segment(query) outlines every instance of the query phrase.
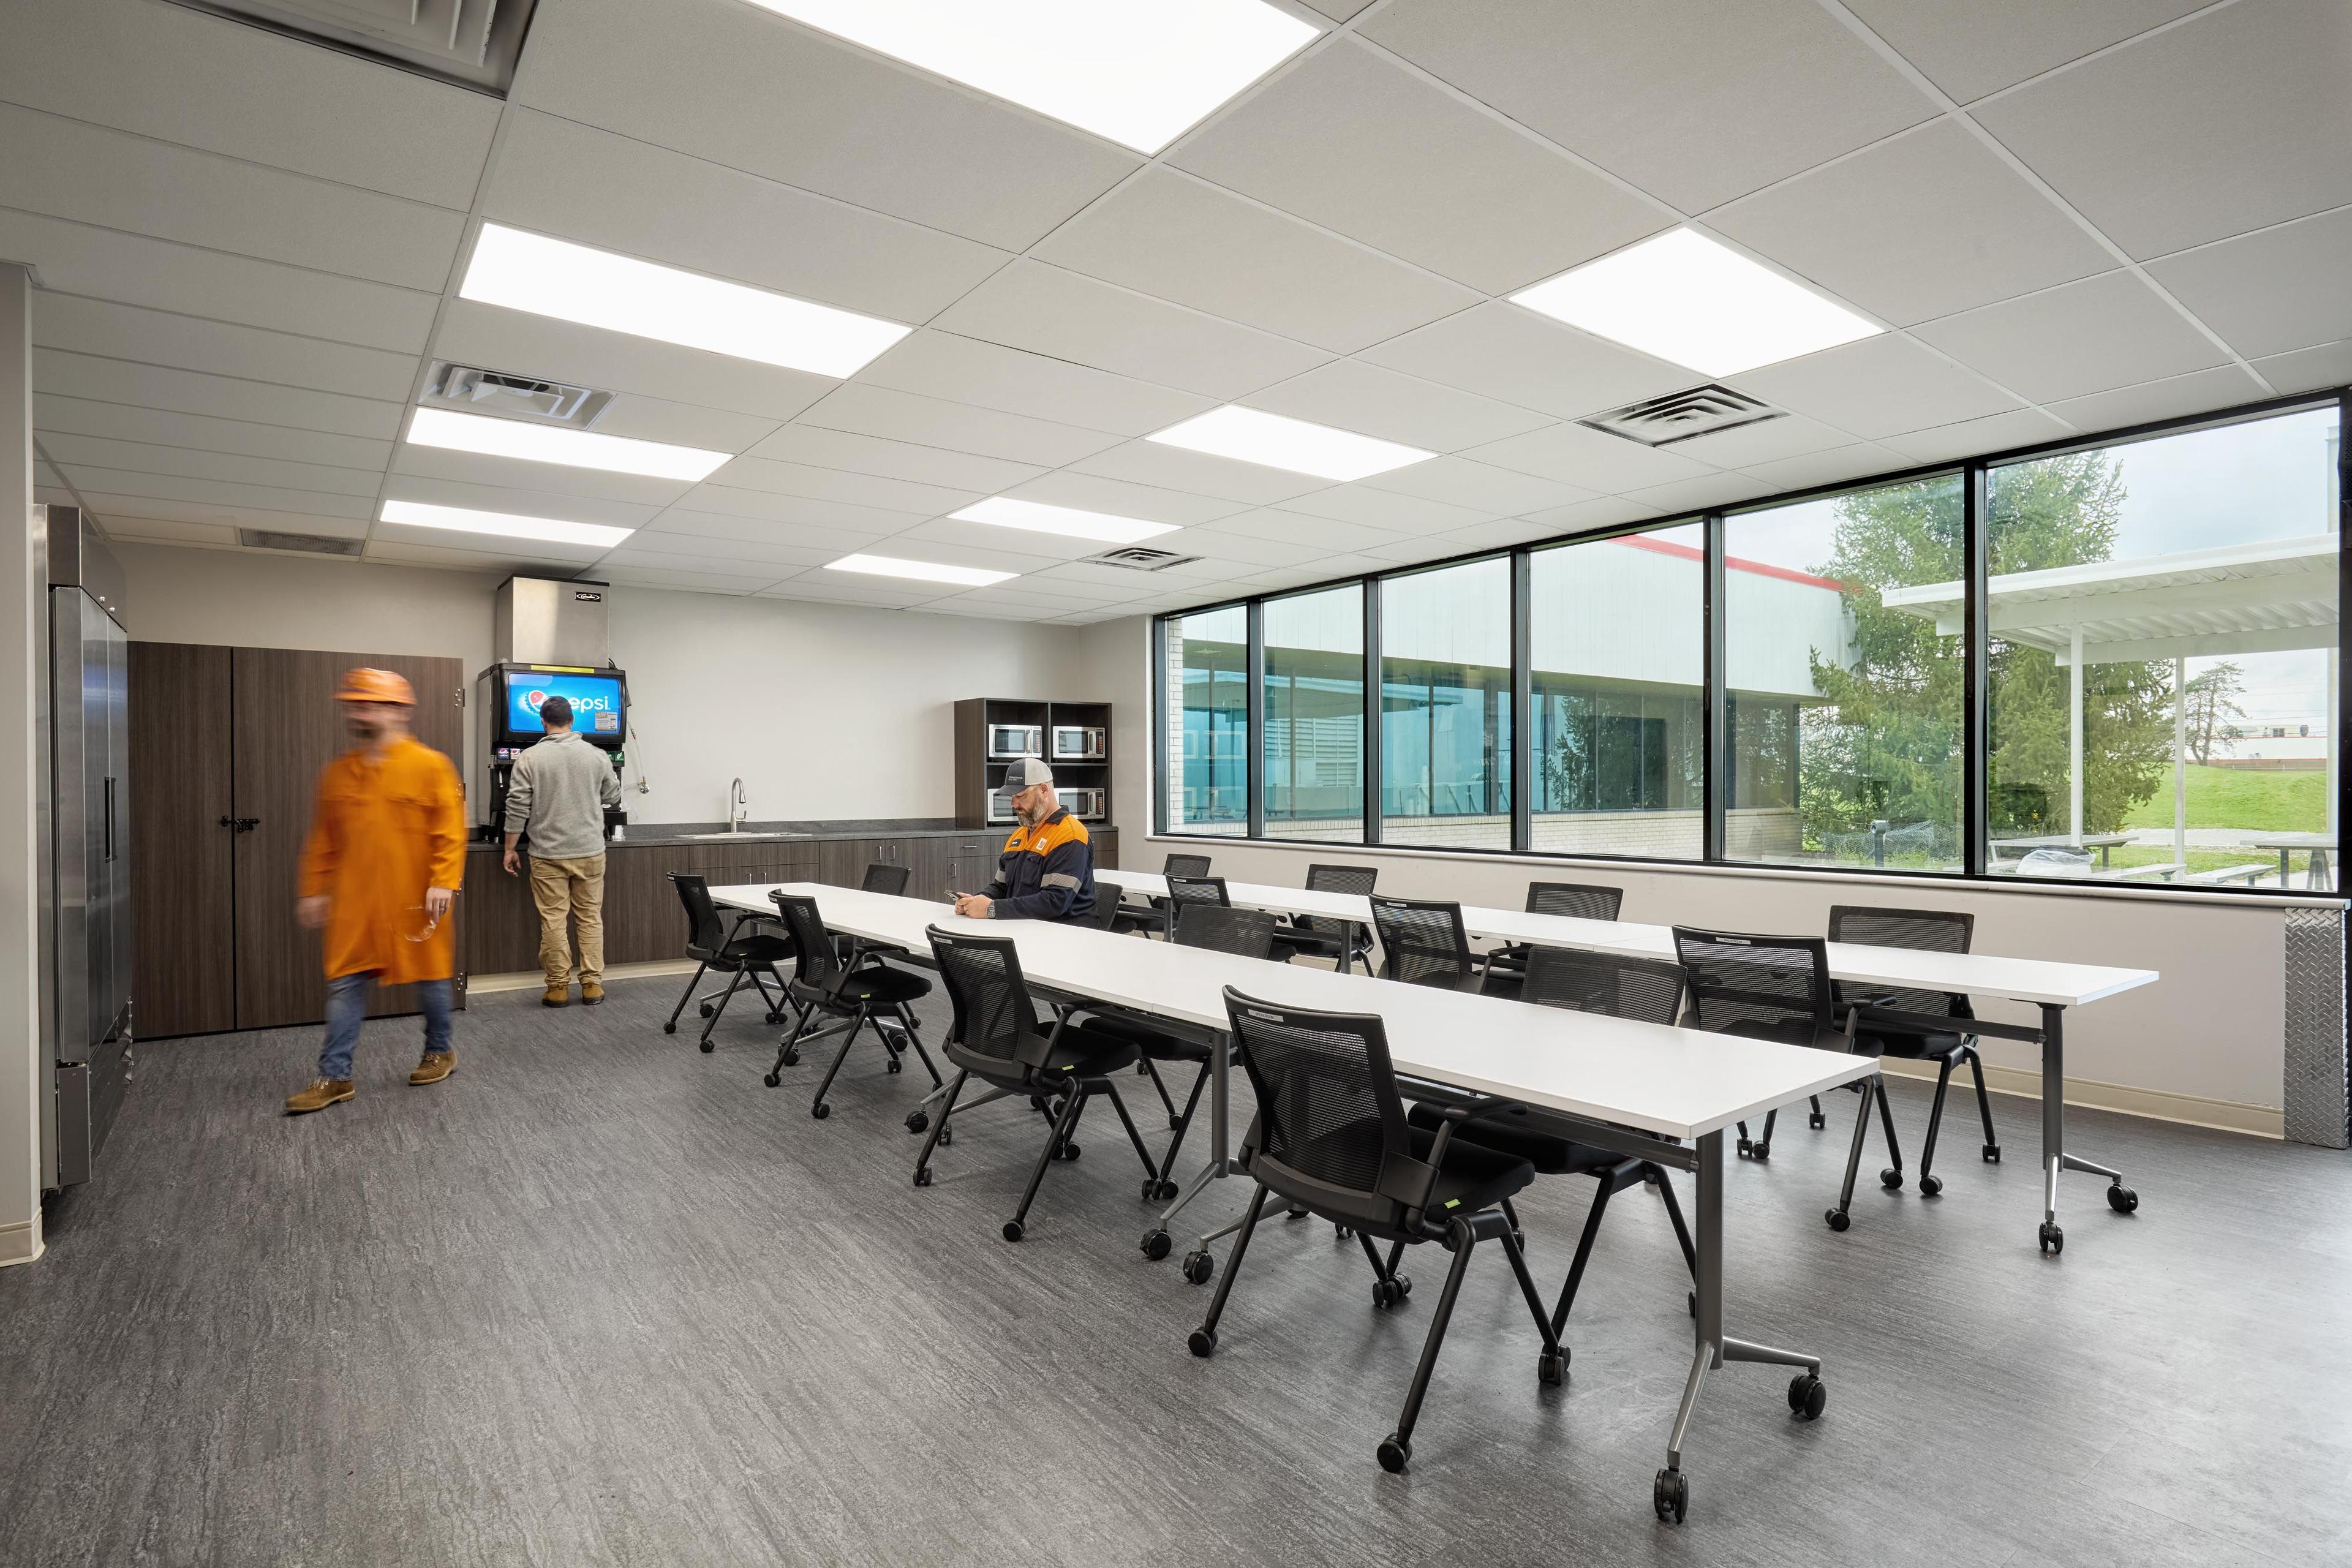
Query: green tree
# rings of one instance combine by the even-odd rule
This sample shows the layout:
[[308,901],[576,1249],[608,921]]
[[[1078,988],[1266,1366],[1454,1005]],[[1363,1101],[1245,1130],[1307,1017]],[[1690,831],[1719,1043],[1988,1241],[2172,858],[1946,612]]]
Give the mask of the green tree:
[[2183,689],[2187,747],[2199,764],[2209,763],[2214,748],[2229,751],[2238,732],[2228,720],[2244,717],[2244,710],[2236,700],[2244,690],[2242,669],[2234,661],[2221,660],[2187,682]]

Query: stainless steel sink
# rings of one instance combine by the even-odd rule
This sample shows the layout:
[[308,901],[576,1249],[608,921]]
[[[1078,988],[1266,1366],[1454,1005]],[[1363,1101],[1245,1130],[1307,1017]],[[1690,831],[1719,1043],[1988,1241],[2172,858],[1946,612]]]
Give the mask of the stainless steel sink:
[[740,841],[791,839],[806,839],[814,837],[806,833],[788,831],[762,831],[752,830],[735,832],[722,831],[664,836],[681,839],[698,841]]

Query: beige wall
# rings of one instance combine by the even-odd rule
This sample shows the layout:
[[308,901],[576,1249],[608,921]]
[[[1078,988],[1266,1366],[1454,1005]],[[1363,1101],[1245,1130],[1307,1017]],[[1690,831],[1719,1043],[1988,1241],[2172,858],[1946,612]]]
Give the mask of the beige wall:
[[52,1090],[52,1079],[41,1050],[37,966],[37,765],[46,751],[36,727],[34,638],[47,617],[36,609],[47,589],[35,587],[32,513],[34,487],[31,434],[29,274],[23,267],[0,264],[0,505],[6,547],[0,551],[0,822],[8,826],[0,838],[0,1264],[29,1261],[42,1252],[39,1161],[40,1106]]

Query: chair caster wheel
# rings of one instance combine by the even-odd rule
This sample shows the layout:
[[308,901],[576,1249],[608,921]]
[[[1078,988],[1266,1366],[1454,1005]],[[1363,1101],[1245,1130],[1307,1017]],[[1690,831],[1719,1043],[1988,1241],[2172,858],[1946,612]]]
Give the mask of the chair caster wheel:
[[1677,1468],[1662,1468],[1657,1472],[1654,1485],[1654,1505],[1658,1521],[1680,1523],[1685,1520],[1688,1500],[1687,1478]]
[[1883,1187],[1890,1191],[1900,1190],[1905,1183],[1904,1173],[1898,1168],[1890,1167],[1881,1170],[1880,1178]]
[[1686,1307],[1688,1315],[1695,1320],[1696,1316],[1696,1292],[1686,1292]]
[[905,1120],[905,1126],[909,1134],[919,1135],[928,1130],[929,1122],[927,1112],[919,1110],[908,1114]]
[[830,1114],[830,1107],[828,1103],[820,1101],[812,1106],[810,1113],[814,1119],[822,1121],[827,1119]]
[[1351,1227],[1343,1224],[1335,1224],[1334,1232],[1336,1240],[1344,1242],[1353,1237],[1354,1233]]
[[1181,1131],[1185,1124],[1181,1117],[1171,1116],[1168,1120],[1168,1127],[1171,1131]]
[[1843,1211],[1832,1208],[1825,1213],[1825,1221],[1833,1232],[1843,1233],[1850,1227],[1851,1220],[1849,1214]]
[[797,1066],[801,1058],[797,1049],[789,1049],[782,1053],[782,1059],[784,1066]]
[[1169,1234],[1163,1229],[1155,1229],[1145,1234],[1140,1244],[1140,1249],[1147,1259],[1155,1262],[1162,1260],[1169,1256],[1171,1249],[1171,1243]]
[[1943,1179],[1931,1174],[1925,1174],[1919,1180],[1919,1190],[1922,1196],[1928,1197],[1937,1197],[1943,1189]]
[[706,1038],[698,1042],[699,1049],[702,1054],[712,1054],[715,1050],[715,1042]]
[[891,1074],[899,1074],[903,1069],[903,1064],[898,1057],[894,1056],[888,1058],[886,1067],[886,1072]]
[[1790,1382],[1787,1396],[1790,1409],[1799,1419],[1808,1421],[1816,1419],[1824,1412],[1827,1397],[1825,1385],[1816,1374],[1800,1373]]
[[1982,1158],[1986,1163],[2000,1163],[2001,1159],[2001,1150],[1999,1144],[1985,1144],[1982,1150]]
[[1383,1279],[1375,1280],[1372,1289],[1372,1302],[1377,1310],[1385,1310],[1402,1302],[1404,1293],[1394,1279]]
[[1810,1129],[1818,1131],[1826,1128],[1826,1115],[1820,1112],[1809,1112],[1808,1121]]
[[763,1081],[766,1086],[772,1089],[780,1086],[781,1081],[781,1075],[777,1072],[772,1070],[764,1075]]
[[677,1026],[675,1022],[667,1022],[663,1026],[663,1032],[667,1035],[675,1035],[677,1031]]
[[1759,1140],[1753,1143],[1751,1158],[1758,1161],[1767,1161],[1769,1157],[1770,1144],[1769,1141]]
[[2041,1250],[2047,1255],[2056,1255],[2063,1251],[2063,1228],[2053,1223],[2045,1222],[2038,1228],[2038,1238]]
[[770,1026],[776,1026],[782,1024],[784,1016],[781,1011],[771,1010],[764,1014],[764,1022]]
[[1378,1459],[1383,1470],[1391,1474],[1402,1473],[1409,1463],[1411,1451],[1409,1443],[1401,1441],[1392,1435],[1381,1442],[1377,1450]]
[[1737,1141],[1736,1151],[1738,1157],[1743,1158],[1752,1157],[1755,1145],[1752,1140],[1743,1137]]
[[1214,1264],[1213,1256],[1205,1251],[1197,1250],[1188,1254],[1181,1264],[1182,1275],[1188,1282],[1196,1285],[1206,1284],[1213,1275]]
[[716,1010],[712,1004],[706,1003],[698,1005],[698,1016],[703,1018],[708,1019],[715,1016]]
[[2137,1210],[2139,1200],[2136,1190],[2117,1184],[2110,1186],[2106,1192],[2107,1202],[2114,1211],[2120,1214],[2130,1214]]
[[914,1173],[913,1184],[919,1187],[926,1187],[932,1184],[933,1173],[927,1165]]
[[1023,1239],[1025,1233],[1024,1225],[1019,1220],[1006,1221],[1001,1229],[1003,1239],[1009,1243],[1018,1243]]
[[1081,1152],[1080,1146],[1073,1142],[1066,1142],[1056,1151],[1054,1156],[1055,1160],[1065,1162],[1074,1161],[1079,1158]]
[[1191,1352],[1194,1356],[1206,1359],[1213,1354],[1217,1342],[1216,1336],[1213,1330],[1194,1330],[1189,1337],[1188,1343]]
[[1141,1189],[1144,1201],[1167,1201],[1175,1197],[1179,1190],[1173,1181],[1160,1181],[1155,1178],[1145,1178]]
[[1538,1352],[1538,1383],[1545,1386],[1560,1386],[1567,1381],[1570,1353],[1564,1345],[1558,1352]]
[[952,1131],[951,1126],[942,1125],[939,1134],[938,1142],[939,1146],[945,1147],[952,1144]]

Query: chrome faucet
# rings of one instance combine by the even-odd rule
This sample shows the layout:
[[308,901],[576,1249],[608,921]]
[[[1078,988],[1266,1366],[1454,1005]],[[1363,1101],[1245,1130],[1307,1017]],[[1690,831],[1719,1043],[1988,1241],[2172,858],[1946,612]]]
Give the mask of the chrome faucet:
[[748,814],[748,794],[741,779],[738,777],[731,782],[729,795],[730,817],[730,833],[740,833]]

